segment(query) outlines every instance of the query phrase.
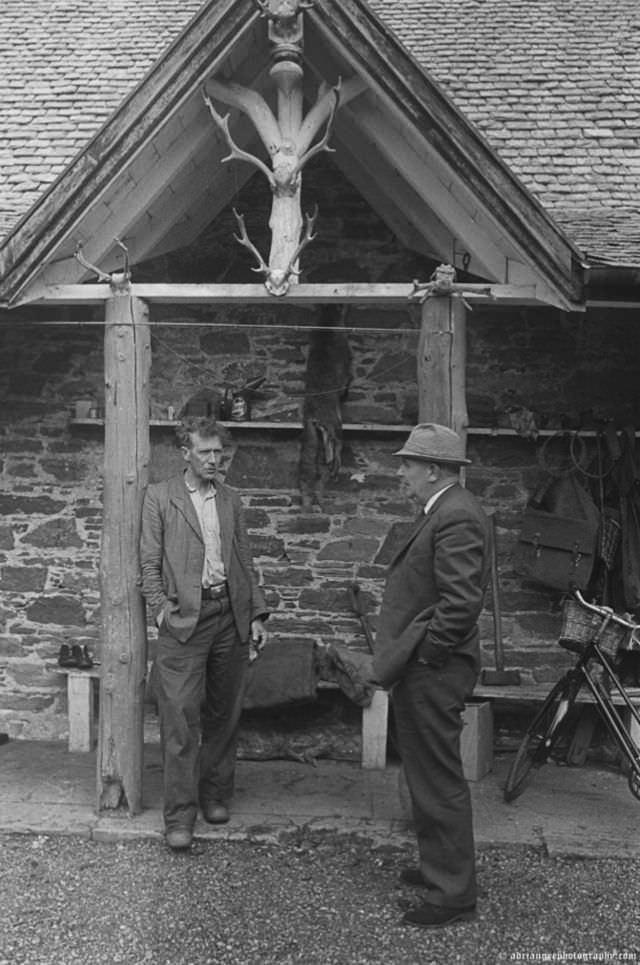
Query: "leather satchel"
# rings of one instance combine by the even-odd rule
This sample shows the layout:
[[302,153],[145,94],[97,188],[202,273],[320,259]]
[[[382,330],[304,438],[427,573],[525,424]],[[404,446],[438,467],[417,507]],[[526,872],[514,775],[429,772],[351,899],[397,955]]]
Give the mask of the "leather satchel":
[[514,554],[514,568],[516,573],[527,579],[558,590],[585,589],[590,579],[595,562],[597,526],[593,519],[581,519],[562,516],[529,506],[525,511],[521,530]]

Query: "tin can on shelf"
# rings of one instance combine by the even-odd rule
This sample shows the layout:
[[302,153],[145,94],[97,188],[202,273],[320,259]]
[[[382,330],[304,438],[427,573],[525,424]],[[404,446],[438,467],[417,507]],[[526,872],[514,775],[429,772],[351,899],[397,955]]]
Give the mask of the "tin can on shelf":
[[231,409],[231,417],[232,421],[247,421],[249,417],[248,405],[246,397],[241,394],[237,394],[233,398]]

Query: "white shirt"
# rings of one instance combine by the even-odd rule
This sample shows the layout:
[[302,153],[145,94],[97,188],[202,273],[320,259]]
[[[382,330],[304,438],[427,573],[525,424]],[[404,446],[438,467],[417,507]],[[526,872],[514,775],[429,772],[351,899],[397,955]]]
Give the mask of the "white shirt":
[[209,587],[218,585],[226,581],[226,576],[222,556],[222,552],[219,520],[216,502],[216,490],[212,484],[203,492],[186,482],[189,493],[199,521],[205,547],[205,555],[202,576],[202,587]]
[[454,481],[431,496],[427,502],[424,508],[424,514],[426,515],[430,510],[439,498],[450,488],[456,483]]

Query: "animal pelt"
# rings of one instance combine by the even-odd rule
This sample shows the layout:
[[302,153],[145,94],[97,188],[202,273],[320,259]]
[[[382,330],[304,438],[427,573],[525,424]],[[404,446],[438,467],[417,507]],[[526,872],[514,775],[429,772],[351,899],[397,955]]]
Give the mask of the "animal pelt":
[[328,305],[320,308],[319,330],[311,331],[306,371],[305,399],[303,409],[303,429],[299,470],[299,480],[303,511],[321,507],[326,484],[329,479],[338,475],[341,466],[342,450],[342,405],[352,378],[351,367],[352,358],[348,338],[344,330],[345,308]]

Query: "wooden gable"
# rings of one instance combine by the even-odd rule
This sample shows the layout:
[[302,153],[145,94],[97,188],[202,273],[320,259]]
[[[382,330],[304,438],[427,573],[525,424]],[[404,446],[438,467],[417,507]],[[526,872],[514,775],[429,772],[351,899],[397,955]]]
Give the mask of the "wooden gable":
[[[572,311],[583,306],[581,256],[431,78],[411,58],[362,0],[318,0],[304,12],[304,69],[309,103],[314,99],[319,83],[358,78],[363,92],[338,109],[331,141],[337,165],[406,246],[435,259],[462,267],[490,283],[521,291],[523,300],[547,302]],[[245,85],[273,99],[266,21],[251,0],[207,3],[141,83],[0,247],[0,297],[7,305],[46,300],[55,286],[74,284],[92,278],[74,256],[79,243],[87,261],[108,273],[122,267],[122,242],[132,265],[190,244],[236,194],[255,169],[239,161],[221,164],[229,148],[211,119],[201,91],[208,77]],[[249,119],[233,108],[229,120],[235,142],[256,155],[263,149]]]

